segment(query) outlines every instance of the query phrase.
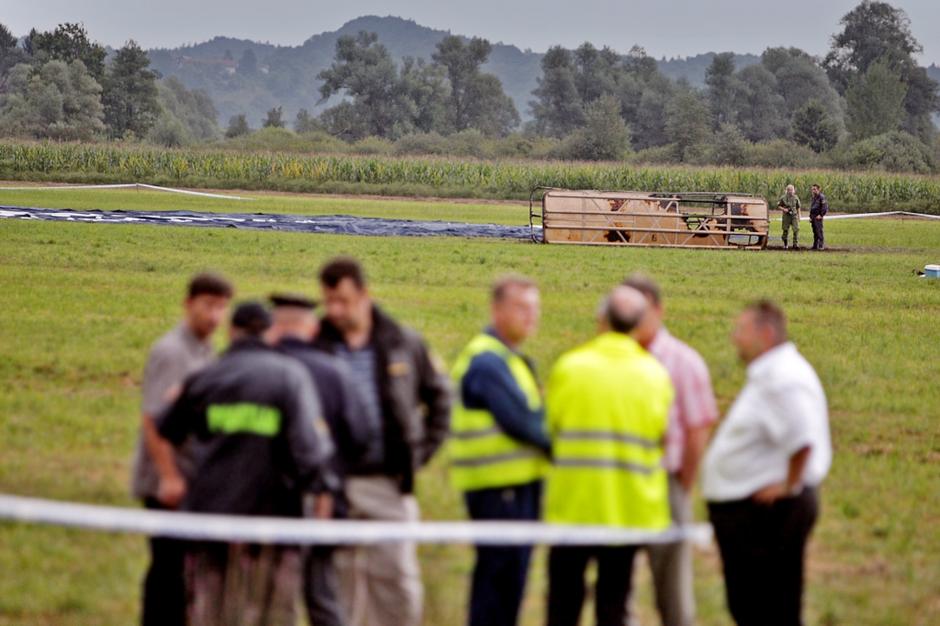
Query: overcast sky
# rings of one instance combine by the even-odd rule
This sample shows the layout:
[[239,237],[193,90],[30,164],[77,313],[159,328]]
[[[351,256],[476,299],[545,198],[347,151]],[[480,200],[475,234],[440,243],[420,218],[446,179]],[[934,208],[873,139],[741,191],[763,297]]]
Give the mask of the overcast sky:
[[[483,37],[540,52],[557,43],[571,48],[587,40],[598,45],[606,44],[624,52],[637,42],[655,57],[687,56],[709,51],[760,52],[770,46],[796,46],[814,54],[824,54],[842,16],[858,4],[858,0],[480,0],[452,2],[441,0],[72,0],[4,0],[0,18],[16,35],[26,34],[30,28],[49,29],[64,21],[83,21],[93,38],[116,47],[131,37],[145,47],[174,47],[222,35],[296,46],[313,34],[333,30],[359,15],[394,15],[458,34]],[[914,34],[924,48],[921,63],[940,63],[940,0],[895,0],[910,16]]]

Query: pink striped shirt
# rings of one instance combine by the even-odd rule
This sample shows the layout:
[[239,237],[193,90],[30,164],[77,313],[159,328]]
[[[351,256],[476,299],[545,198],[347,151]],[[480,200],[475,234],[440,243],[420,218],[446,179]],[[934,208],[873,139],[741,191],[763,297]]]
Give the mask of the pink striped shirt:
[[681,467],[684,447],[686,440],[686,432],[690,429],[714,424],[718,417],[718,411],[707,365],[697,351],[674,337],[664,327],[659,330],[648,350],[668,371],[675,390],[675,397],[670,413],[665,443],[664,465],[669,472],[676,473]]

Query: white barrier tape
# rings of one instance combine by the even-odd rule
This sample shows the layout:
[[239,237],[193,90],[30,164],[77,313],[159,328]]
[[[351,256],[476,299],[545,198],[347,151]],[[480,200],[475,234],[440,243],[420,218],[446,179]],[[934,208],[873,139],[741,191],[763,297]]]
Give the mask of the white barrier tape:
[[158,191],[160,191],[205,197],[221,199],[246,200],[251,200],[251,198],[229,195],[211,193],[165,187],[161,187],[149,184],[137,183],[137,187]]
[[[850,219],[873,218],[882,217],[901,216],[930,219],[940,219],[940,215],[934,215],[903,211],[893,211],[889,212],[869,213],[846,214],[834,215],[825,217],[825,221],[844,219]],[[811,217],[802,217],[800,221],[810,221]]]
[[700,546],[708,545],[713,537],[710,524],[696,524],[671,528],[663,532],[605,527],[559,525],[534,522],[437,522],[329,521],[266,517],[229,516],[144,510],[63,502],[0,494],[0,518],[16,522],[46,524],[109,532],[134,533],[194,540],[272,544],[373,544],[399,542],[446,544],[513,545],[642,545],[672,543],[684,539]]
[[128,188],[143,189],[173,193],[220,199],[243,200],[252,200],[252,198],[230,195],[219,194],[172,188],[140,183],[124,183],[122,184],[71,185],[38,186],[16,187],[0,187],[0,191],[28,191],[83,190],[106,189],[124,189]]

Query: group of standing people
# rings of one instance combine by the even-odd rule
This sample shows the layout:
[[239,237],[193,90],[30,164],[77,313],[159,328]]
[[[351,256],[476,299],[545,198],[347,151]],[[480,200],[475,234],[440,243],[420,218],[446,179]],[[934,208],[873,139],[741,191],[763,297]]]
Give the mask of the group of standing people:
[[[786,187],[784,195],[779,199],[777,207],[782,213],[782,239],[784,249],[799,249],[798,239],[801,216],[802,204],[794,185],[790,184]],[[811,250],[821,251],[825,249],[824,232],[824,219],[829,209],[828,202],[819,185],[814,183],[811,187],[811,204],[809,217],[813,234],[813,245]],[[792,246],[789,242],[788,236],[792,228]]]
[[[692,522],[691,492],[701,465],[703,491],[722,558],[729,608],[738,625],[800,625],[804,547],[817,515],[818,489],[832,462],[825,397],[815,372],[788,340],[784,313],[770,301],[749,305],[737,320],[732,339],[748,369],[747,384],[708,443],[719,414],[705,360],[666,329],[660,288],[648,277],[634,274],[603,297],[597,312],[597,336],[560,357],[550,372],[544,394],[534,364],[520,349],[537,331],[541,311],[538,284],[521,276],[502,277],[491,290],[489,324],[464,347],[447,377],[417,333],[394,320],[373,302],[361,266],[353,259],[337,257],[320,269],[323,317],[314,314],[319,303],[301,295],[275,294],[267,307],[255,301],[238,305],[230,318],[230,347],[215,361],[208,341],[226,313],[234,289],[222,276],[201,274],[189,284],[182,322],[154,345],[144,374],[141,440],[135,466],[135,492],[149,508],[245,515],[414,521],[420,517],[414,495],[415,475],[446,442],[452,484],[462,492],[470,519],[597,525],[658,531]],[[197,543],[153,537],[143,603],[143,624],[294,624],[294,597],[302,593],[312,625],[416,626],[422,619],[423,591],[415,545],[403,542],[366,546],[297,548]],[[546,617],[549,626],[577,625],[587,593],[584,575],[591,561],[597,564],[594,600],[596,624],[621,626],[629,620],[633,560],[639,550],[647,551],[662,624],[682,626],[695,623],[691,548],[686,540],[652,546],[553,546],[548,557],[549,586]],[[517,624],[532,552],[529,546],[478,546],[471,583],[468,624],[497,626]]]

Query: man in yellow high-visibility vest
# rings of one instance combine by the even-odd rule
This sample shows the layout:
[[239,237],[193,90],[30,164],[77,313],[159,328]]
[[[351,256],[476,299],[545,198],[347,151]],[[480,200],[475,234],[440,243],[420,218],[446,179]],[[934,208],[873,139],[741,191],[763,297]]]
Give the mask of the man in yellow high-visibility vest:
[[[452,374],[456,384],[457,396],[451,422],[452,436],[449,445],[452,483],[463,492],[469,516],[475,520],[502,520],[531,521],[539,518],[543,474],[551,445],[544,427],[542,397],[531,362],[518,351],[520,345],[535,332],[540,314],[539,293],[534,281],[518,276],[507,276],[494,285],[491,302],[491,325],[469,342],[456,361]],[[478,546],[472,582],[468,623],[472,626],[511,626],[516,623],[524,590],[531,550],[529,546]]]
[[[545,516],[547,522],[634,528],[655,531],[667,529],[670,524],[667,476],[662,464],[663,444],[674,392],[667,371],[629,335],[639,324],[648,322],[648,302],[638,290],[623,285],[614,289],[599,308],[599,336],[560,357],[548,381],[547,420],[554,456],[547,478]],[[585,595],[584,573],[589,562],[595,559],[598,569],[594,600],[597,626],[622,626],[626,621],[627,601],[630,595],[632,564],[637,546],[554,546],[549,555],[548,626],[577,626]]]

